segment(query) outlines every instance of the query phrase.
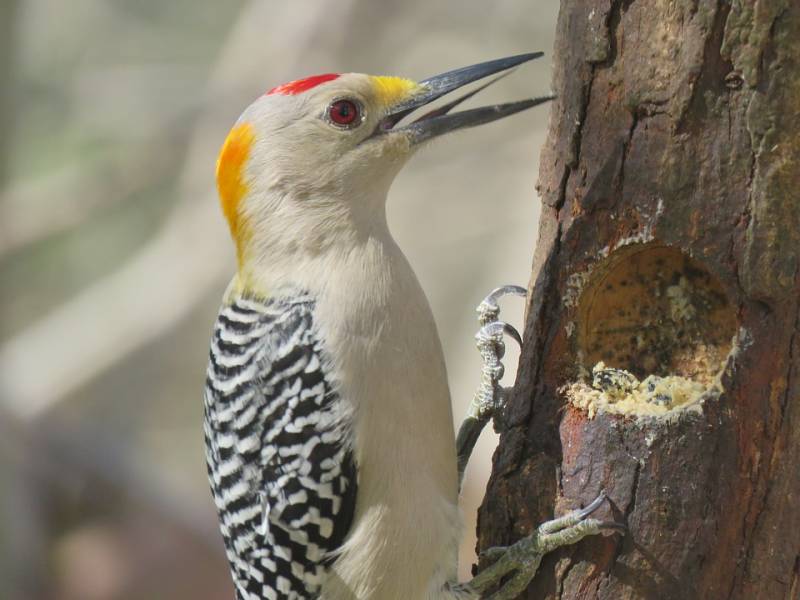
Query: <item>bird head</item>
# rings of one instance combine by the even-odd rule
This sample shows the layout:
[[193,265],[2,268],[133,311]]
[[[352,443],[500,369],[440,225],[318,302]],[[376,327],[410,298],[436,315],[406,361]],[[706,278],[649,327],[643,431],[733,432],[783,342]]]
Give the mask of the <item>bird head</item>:
[[352,73],[317,75],[274,87],[247,108],[228,135],[219,155],[216,175],[221,204],[235,242],[240,273],[254,256],[301,251],[316,252],[339,237],[353,236],[368,230],[373,223],[385,222],[385,199],[393,179],[414,151],[429,140],[452,131],[493,121],[552,99],[545,97],[454,112],[450,110],[497,79],[452,101],[413,118],[416,110],[467,84],[507,70],[542,55],[533,53],[496,60],[458,69],[417,82],[408,79]]

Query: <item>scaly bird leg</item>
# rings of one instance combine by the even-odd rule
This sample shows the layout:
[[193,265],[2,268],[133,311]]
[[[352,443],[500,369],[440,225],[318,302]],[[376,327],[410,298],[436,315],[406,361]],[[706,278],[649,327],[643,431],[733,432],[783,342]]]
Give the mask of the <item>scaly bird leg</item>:
[[504,334],[508,335],[521,345],[521,336],[513,326],[498,320],[500,311],[498,300],[502,297],[509,294],[525,297],[526,289],[519,286],[507,285],[496,289],[483,300],[478,307],[480,329],[476,335],[477,345],[483,360],[480,385],[469,406],[466,417],[460,426],[456,441],[458,461],[459,487],[470,456],[479,436],[489,419],[494,418],[496,426],[511,390],[499,384],[504,372],[504,367],[501,361],[505,351]]
[[548,521],[540,525],[535,532],[510,546],[489,548],[483,553],[484,557],[496,560],[493,564],[483,570],[460,589],[477,594],[482,598],[487,591],[500,582],[503,577],[513,573],[510,579],[486,600],[511,600],[523,592],[536,573],[544,555],[560,547],[573,544],[587,536],[601,533],[605,531],[624,534],[626,530],[625,526],[618,523],[601,521],[589,517],[607,498],[603,490],[596,499],[583,509],[573,511],[564,516]]

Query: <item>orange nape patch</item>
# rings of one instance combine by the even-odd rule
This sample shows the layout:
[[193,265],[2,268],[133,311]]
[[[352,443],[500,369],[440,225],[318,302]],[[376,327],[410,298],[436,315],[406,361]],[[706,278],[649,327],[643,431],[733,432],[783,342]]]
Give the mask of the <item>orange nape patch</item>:
[[337,79],[341,75],[336,73],[330,73],[312,76],[297,80],[277,86],[267,91],[265,95],[297,95],[315,87],[323,83]]
[[249,189],[244,174],[245,166],[250,154],[255,137],[252,125],[245,122],[237,125],[230,131],[222,147],[217,161],[216,172],[216,181],[222,210],[229,224],[231,234],[236,244],[238,265],[242,267],[245,226],[240,208],[241,201]]

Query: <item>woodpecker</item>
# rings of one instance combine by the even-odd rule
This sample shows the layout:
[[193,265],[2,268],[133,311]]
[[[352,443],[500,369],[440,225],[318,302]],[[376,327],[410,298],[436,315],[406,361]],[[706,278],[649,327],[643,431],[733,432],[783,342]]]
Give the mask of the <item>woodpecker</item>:
[[[532,578],[531,561],[548,549],[532,540],[524,553],[495,550],[496,564],[471,583],[456,584],[456,560],[460,534],[458,453],[465,463],[476,436],[457,450],[444,359],[431,309],[413,271],[387,227],[385,205],[390,184],[405,162],[425,142],[448,132],[493,121],[548,101],[549,96],[451,113],[472,92],[401,125],[411,113],[461,86],[505,71],[542,55],[531,53],[474,65],[416,82],[408,79],[351,73],[318,75],[274,87],[245,110],[226,138],[218,158],[216,176],[221,205],[235,245],[238,268],[228,288],[213,331],[205,392],[205,442],[209,478],[238,599],[436,600],[476,598],[504,575],[516,570]],[[550,544],[565,543],[602,530],[603,524],[587,518],[589,506],[552,529],[578,532],[564,539],[545,536]],[[480,430],[494,406],[485,397],[470,421],[472,434]],[[502,328],[487,332],[490,353],[501,346]],[[489,376],[489,397],[497,385],[497,368]]]

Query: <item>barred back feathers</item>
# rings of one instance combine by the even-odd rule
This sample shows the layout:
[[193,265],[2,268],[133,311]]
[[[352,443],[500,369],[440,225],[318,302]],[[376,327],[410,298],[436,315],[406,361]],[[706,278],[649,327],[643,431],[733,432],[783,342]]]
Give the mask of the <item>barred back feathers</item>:
[[297,294],[289,298],[277,298],[264,302],[240,298],[221,309],[214,329],[205,392],[205,435],[209,476],[239,600],[285,599],[294,600],[315,598],[333,553],[343,542],[353,518],[357,482],[349,419],[325,369],[324,351],[313,327],[314,300],[308,295]]

